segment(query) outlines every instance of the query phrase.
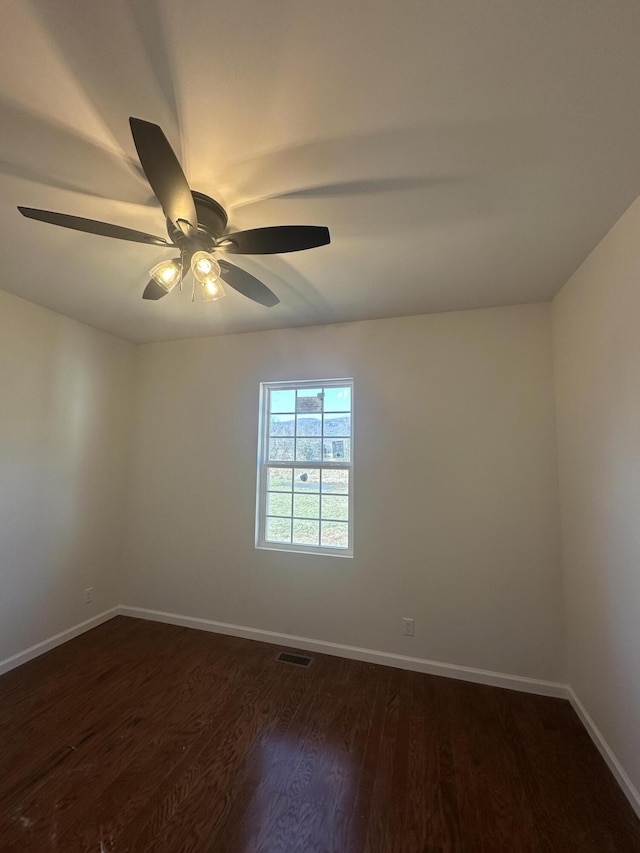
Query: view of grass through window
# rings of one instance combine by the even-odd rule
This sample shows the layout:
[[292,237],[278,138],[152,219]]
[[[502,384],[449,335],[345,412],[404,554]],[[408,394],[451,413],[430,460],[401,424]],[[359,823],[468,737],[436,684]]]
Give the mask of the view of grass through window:
[[265,386],[263,426],[263,504],[261,513],[263,525],[264,544],[298,546],[317,549],[350,549],[349,499],[351,471],[352,427],[351,421],[352,397],[351,383],[339,384],[319,383],[317,387],[270,385]]

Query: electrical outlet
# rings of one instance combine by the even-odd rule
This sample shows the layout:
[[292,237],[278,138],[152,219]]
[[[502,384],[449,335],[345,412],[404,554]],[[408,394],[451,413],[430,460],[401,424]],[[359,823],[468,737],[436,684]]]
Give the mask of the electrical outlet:
[[405,636],[414,637],[415,633],[414,618],[404,617],[403,620],[404,631],[403,632]]
[[84,594],[84,603],[88,605],[92,603],[93,601],[93,587],[90,587],[85,589]]

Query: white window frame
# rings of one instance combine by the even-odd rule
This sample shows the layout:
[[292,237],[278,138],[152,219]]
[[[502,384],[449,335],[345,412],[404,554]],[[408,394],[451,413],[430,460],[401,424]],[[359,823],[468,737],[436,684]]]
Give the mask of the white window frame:
[[[354,378],[324,379],[293,381],[273,381],[260,383],[260,398],[258,436],[257,492],[256,507],[256,548],[260,549],[329,556],[353,558],[354,457]],[[270,468],[336,469],[349,471],[348,514],[348,548],[335,548],[324,546],[270,542],[265,539],[265,529],[267,513],[267,473]],[[351,414],[350,460],[347,462],[325,461],[292,461],[268,462],[269,419],[269,391],[327,387],[350,387]]]

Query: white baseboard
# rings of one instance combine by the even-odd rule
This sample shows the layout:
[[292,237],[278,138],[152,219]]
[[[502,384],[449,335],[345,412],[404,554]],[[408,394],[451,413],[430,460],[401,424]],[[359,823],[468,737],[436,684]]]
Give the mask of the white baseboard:
[[0,675],[5,673],[56,647],[118,615],[119,607],[114,607],[61,632],[14,655],[0,662]]
[[122,605],[118,610],[119,614],[254,640],[357,660],[487,685],[554,697],[568,698],[568,688],[565,684],[500,673],[352,646],[269,631],[183,615]]
[[570,702],[587,731],[634,810],[636,814],[640,819],[640,794],[631,781],[618,759],[573,689],[569,685],[568,692]]

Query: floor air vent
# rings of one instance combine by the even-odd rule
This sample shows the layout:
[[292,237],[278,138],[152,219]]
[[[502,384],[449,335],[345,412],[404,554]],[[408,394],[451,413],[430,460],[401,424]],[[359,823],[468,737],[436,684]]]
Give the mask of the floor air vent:
[[276,657],[276,661],[306,667],[310,665],[312,661],[311,657],[300,655],[283,652]]

